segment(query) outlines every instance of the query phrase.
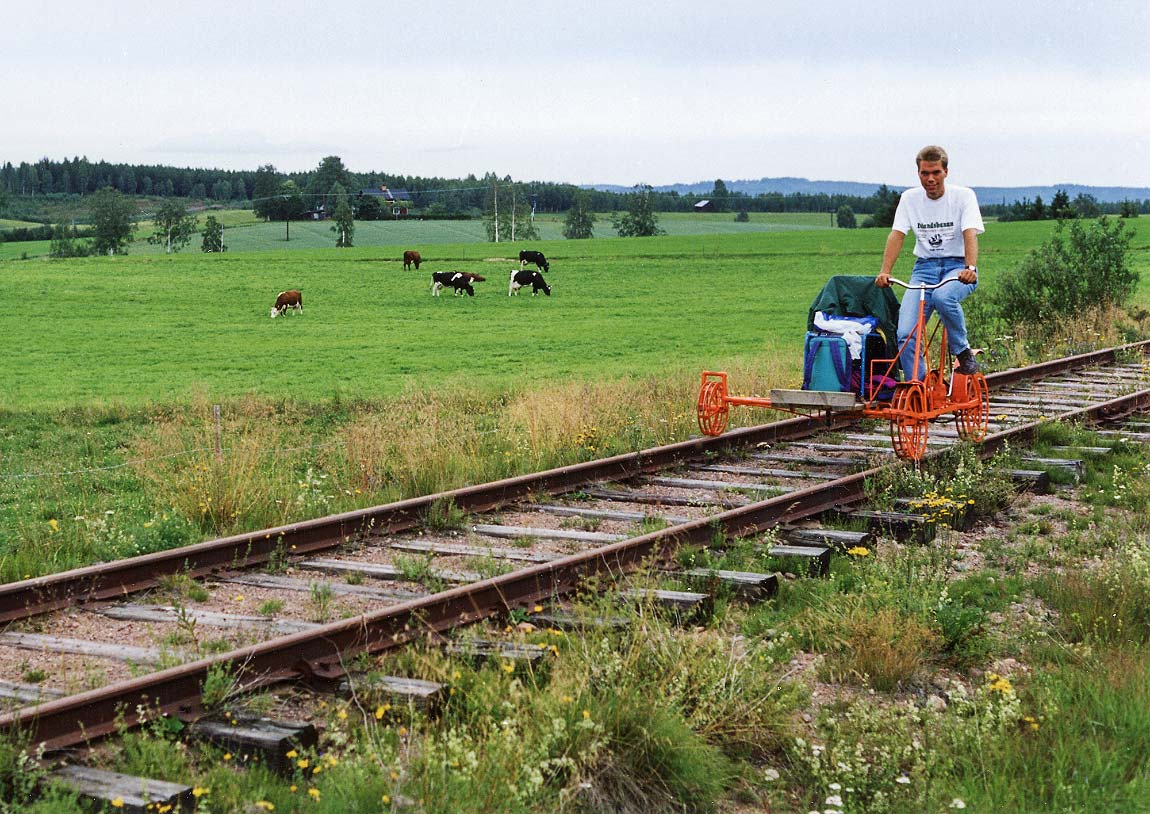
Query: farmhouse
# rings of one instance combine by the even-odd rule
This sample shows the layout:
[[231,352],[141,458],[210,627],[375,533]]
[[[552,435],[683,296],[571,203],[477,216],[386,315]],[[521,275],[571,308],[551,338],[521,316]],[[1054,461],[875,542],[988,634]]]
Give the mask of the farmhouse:
[[410,193],[405,189],[390,190],[386,185],[362,189],[358,196],[377,199],[381,207],[394,216],[406,216],[412,199]]
[[698,201],[694,204],[693,211],[698,212],[710,212],[714,211],[714,206],[712,201],[708,199]]

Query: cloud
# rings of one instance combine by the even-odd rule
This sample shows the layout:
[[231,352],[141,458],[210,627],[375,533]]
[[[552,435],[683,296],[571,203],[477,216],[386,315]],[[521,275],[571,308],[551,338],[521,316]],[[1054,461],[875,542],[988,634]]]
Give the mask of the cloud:
[[200,155],[233,154],[244,156],[260,156],[272,154],[296,154],[319,153],[332,148],[331,142],[306,140],[276,140],[257,130],[244,129],[240,130],[226,130],[200,134],[170,136],[140,148],[146,153],[164,155],[180,155],[187,154]]

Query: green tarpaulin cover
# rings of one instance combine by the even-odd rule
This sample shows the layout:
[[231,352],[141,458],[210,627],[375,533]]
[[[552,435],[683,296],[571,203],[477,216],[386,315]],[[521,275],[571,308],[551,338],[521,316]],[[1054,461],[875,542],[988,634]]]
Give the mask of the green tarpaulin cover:
[[821,311],[829,315],[842,316],[871,316],[877,319],[886,339],[886,358],[894,358],[897,354],[897,325],[900,304],[892,289],[874,286],[874,276],[835,275],[829,279],[811,305],[808,318],[808,331],[816,331],[814,320],[816,312]]

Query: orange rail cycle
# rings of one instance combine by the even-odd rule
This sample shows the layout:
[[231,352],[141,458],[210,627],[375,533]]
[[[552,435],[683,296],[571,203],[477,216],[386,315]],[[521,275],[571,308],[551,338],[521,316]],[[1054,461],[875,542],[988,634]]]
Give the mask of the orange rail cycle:
[[[915,356],[926,360],[926,374],[896,384],[889,402],[880,400],[880,388],[867,386],[865,397],[850,392],[771,389],[770,398],[733,396],[729,394],[726,372],[703,371],[696,418],[703,433],[710,436],[720,435],[726,427],[731,405],[765,407],[805,415],[822,411],[859,412],[862,416],[889,420],[893,449],[899,458],[918,462],[926,452],[930,421],[948,413],[954,413],[956,429],[960,438],[977,442],[985,439],[989,415],[989,398],[987,382],[981,372],[968,375],[959,373],[948,349],[945,328],[937,319],[928,335],[925,314],[925,292],[955,281],[953,277],[937,284],[909,284],[891,277],[892,281],[918,296],[918,316],[915,328],[899,348],[899,355],[909,345],[915,349]],[[868,383],[898,378],[899,358],[869,360]]]

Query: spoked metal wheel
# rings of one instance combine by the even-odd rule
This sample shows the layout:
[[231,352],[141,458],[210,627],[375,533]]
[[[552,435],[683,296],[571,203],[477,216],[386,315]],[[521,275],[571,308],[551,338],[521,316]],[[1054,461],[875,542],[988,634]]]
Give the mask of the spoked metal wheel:
[[975,402],[972,406],[956,411],[956,426],[960,439],[981,442],[986,436],[989,414],[988,385],[983,374],[979,372],[968,376],[955,374],[954,390],[959,391],[960,380],[965,378],[965,393],[954,392],[953,401]]
[[700,391],[697,404],[697,418],[700,429],[706,436],[717,436],[723,433],[728,421],[729,411],[729,405],[726,400],[726,383],[725,379],[708,379],[703,382]]
[[925,389],[921,382],[911,382],[898,385],[891,403],[891,436],[894,450],[899,459],[919,461],[926,452],[928,434],[927,401]]

